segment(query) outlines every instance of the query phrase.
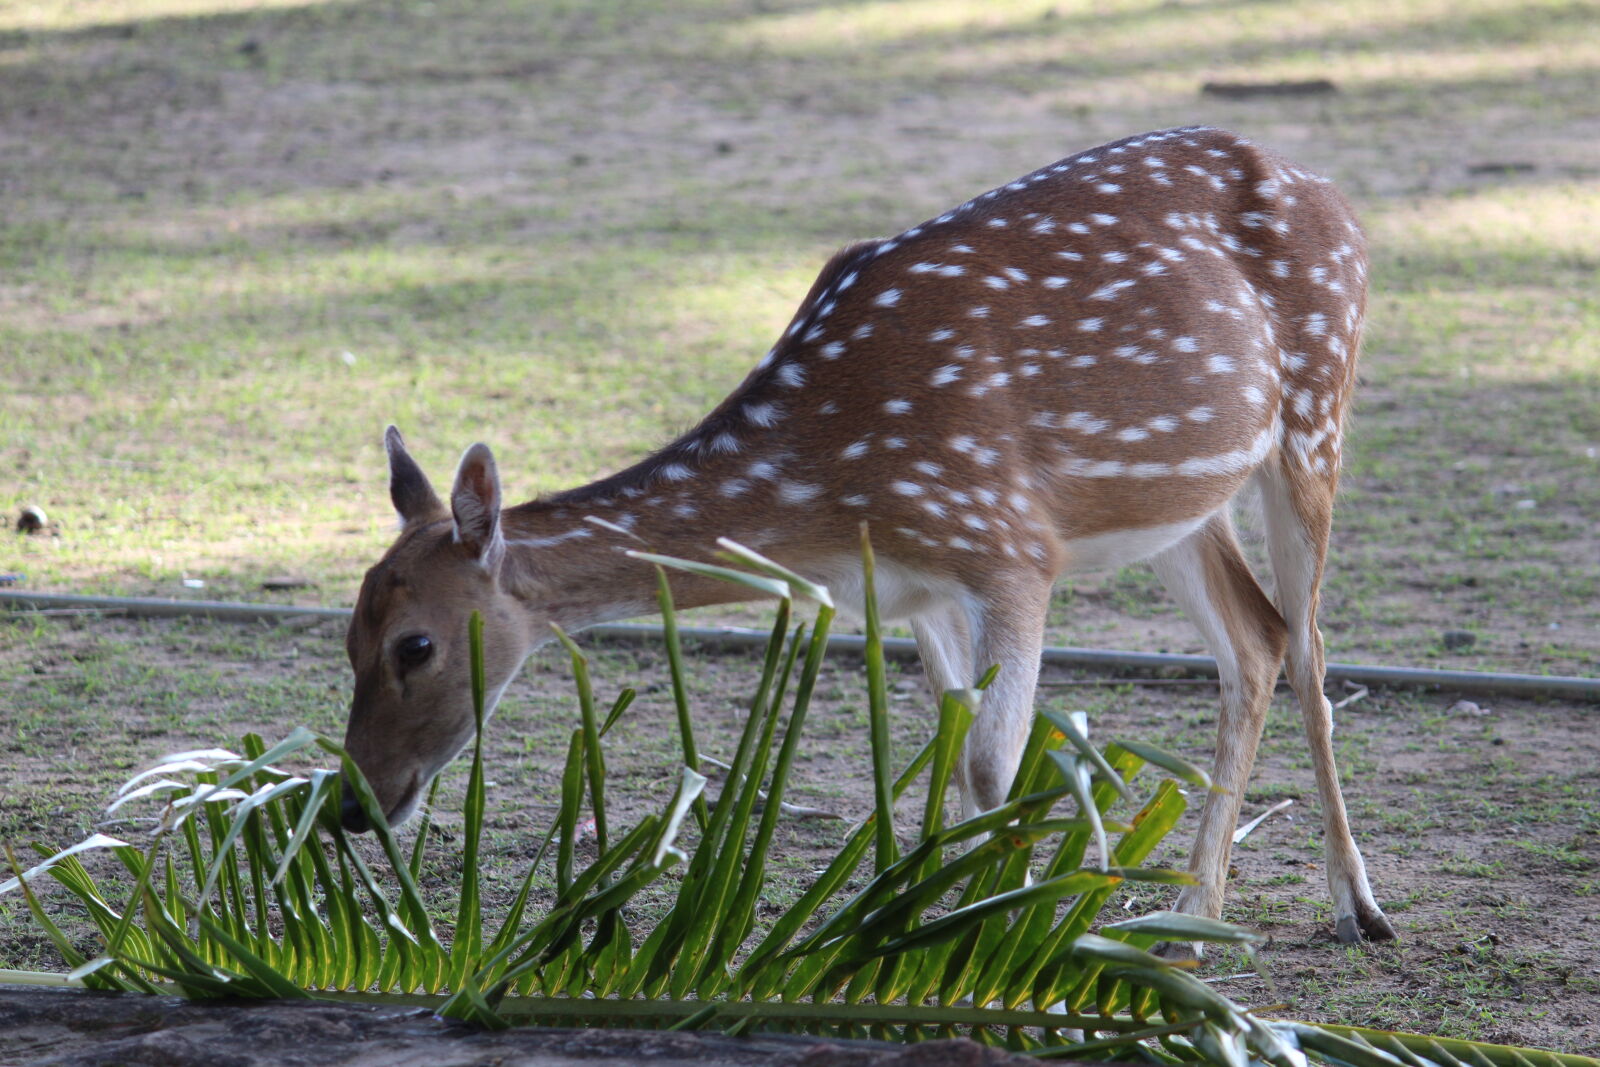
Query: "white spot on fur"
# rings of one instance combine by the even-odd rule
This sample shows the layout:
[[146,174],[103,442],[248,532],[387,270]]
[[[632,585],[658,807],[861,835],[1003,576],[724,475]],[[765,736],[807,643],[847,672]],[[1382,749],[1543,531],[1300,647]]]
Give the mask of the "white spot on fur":
[[793,505],[807,502],[813,499],[821,493],[821,487],[815,484],[785,481],[780,484],[778,490],[779,498],[785,503]]
[[1088,435],[1099,434],[1109,427],[1109,421],[1098,417],[1088,412],[1080,411],[1072,413],[1061,420],[1061,428],[1072,430]]
[[1116,299],[1121,291],[1136,284],[1133,279],[1123,279],[1106,283],[1089,295],[1089,299],[1107,301]]
[[657,472],[662,479],[668,481],[681,481],[686,480],[693,476],[693,470],[684,464],[678,463],[670,463],[659,468]]
[[777,424],[781,417],[781,411],[776,404],[764,402],[757,402],[746,405],[743,411],[745,419],[754,425],[765,428],[769,428]]

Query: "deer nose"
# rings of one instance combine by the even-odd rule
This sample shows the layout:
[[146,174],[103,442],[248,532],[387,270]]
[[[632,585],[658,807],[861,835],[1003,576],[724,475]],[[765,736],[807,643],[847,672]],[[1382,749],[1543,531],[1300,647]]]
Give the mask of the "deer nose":
[[346,831],[357,834],[364,833],[371,829],[371,825],[354,792],[347,782],[343,782],[341,805],[341,824]]

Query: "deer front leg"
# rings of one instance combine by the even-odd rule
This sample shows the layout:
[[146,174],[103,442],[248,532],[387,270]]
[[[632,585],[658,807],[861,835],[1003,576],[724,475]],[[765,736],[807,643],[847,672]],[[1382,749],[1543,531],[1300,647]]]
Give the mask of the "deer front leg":
[[955,601],[950,601],[909,618],[909,622],[915,636],[920,659],[924,669],[926,683],[935,708],[939,707],[946,691],[970,688],[976,680],[973,664],[973,649],[969,617],[964,605]]
[[1000,669],[982,697],[980,710],[971,727],[958,768],[958,783],[962,797],[964,817],[968,818],[1000,806],[1006,800],[1031,728],[1050,584],[1030,579],[993,585],[1007,592],[1006,599],[983,604],[975,614],[974,661],[979,675],[997,664]]

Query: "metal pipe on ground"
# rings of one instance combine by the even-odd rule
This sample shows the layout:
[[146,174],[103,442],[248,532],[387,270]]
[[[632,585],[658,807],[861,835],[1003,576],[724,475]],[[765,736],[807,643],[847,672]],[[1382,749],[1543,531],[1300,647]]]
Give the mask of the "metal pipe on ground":
[[[0,606],[16,610],[103,612],[128,617],[166,617],[195,616],[233,622],[283,622],[293,619],[344,620],[350,617],[350,609],[231,602],[53,594],[0,590]],[[1327,678],[1374,686],[1447,689],[1464,693],[1559,696],[1600,703],[1600,678],[1457,670],[1422,669],[1329,662]],[[1216,677],[1216,661],[1208,656],[1049,646],[1041,653],[1044,664],[1084,670],[1139,671],[1176,671],[1199,676]],[[746,649],[765,646],[770,635],[764,631],[734,627],[679,627],[680,637],[712,649]],[[585,632],[603,639],[647,643],[662,639],[659,625],[623,623],[598,625]],[[829,638],[829,654],[861,654],[865,638],[854,635],[835,635]],[[885,654],[894,659],[915,660],[915,642],[904,638],[884,638]]]

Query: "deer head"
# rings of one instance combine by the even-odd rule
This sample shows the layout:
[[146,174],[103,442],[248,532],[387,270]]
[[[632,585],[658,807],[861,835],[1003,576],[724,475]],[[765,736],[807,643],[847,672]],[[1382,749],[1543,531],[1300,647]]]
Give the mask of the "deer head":
[[[475,726],[470,687],[469,620],[475,610],[483,616],[487,714],[532,647],[537,617],[507,589],[506,543],[501,527],[501,490],[494,458],[485,444],[474,444],[461,459],[447,509],[406,449],[399,431],[391,425],[386,432],[391,496],[402,525],[395,544],[365,576],[347,635],[347,653],[356,678],[344,745],[372,786],[390,825],[399,825],[413,814],[428,783],[472,738]],[[347,788],[343,806],[343,825],[357,833],[369,829],[367,818]]]

